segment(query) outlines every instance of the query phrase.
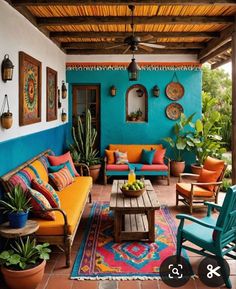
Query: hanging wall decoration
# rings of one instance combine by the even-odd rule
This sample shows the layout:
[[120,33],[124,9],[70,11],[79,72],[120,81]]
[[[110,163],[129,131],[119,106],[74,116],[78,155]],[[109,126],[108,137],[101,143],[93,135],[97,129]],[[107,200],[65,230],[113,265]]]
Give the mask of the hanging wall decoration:
[[178,100],[183,97],[184,93],[184,89],[183,85],[179,82],[176,72],[174,72],[171,82],[166,86],[166,94],[168,98],[175,101]]
[[184,111],[182,105],[181,105],[178,103],[173,103],[169,104],[166,108],[166,114],[168,118],[172,120],[176,120],[180,118],[181,114]]
[[[1,114],[1,124],[3,128],[7,129],[11,128],[13,121],[13,115],[10,111],[8,98],[7,93],[4,98]],[[6,105],[7,107],[7,111],[5,112],[4,113],[5,109]]]
[[19,52],[19,125],[21,126],[39,122],[41,121],[41,62],[23,52]]
[[46,87],[47,91],[46,95],[47,103],[47,118],[46,116],[47,121],[57,120],[57,107],[58,106],[57,99],[57,72],[54,70],[48,67],[46,69]]

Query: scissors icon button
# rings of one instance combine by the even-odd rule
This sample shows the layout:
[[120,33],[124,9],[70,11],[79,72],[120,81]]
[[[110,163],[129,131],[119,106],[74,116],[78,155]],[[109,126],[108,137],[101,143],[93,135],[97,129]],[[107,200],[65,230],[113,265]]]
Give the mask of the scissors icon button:
[[214,277],[214,275],[218,277],[221,275],[217,272],[220,268],[222,267],[218,266],[214,268],[213,265],[209,264],[208,266],[207,264],[207,268],[209,272],[207,273],[207,277],[210,279]]

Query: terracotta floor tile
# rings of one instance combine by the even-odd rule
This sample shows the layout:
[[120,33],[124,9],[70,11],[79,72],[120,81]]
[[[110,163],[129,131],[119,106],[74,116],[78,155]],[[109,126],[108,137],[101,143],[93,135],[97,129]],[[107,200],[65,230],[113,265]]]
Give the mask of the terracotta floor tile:
[[141,289],[158,289],[159,287],[158,288],[159,281],[157,280],[149,280],[145,281],[141,281]]
[[[196,287],[195,280],[192,280],[192,279],[188,281],[187,284],[184,285],[180,287],[176,287],[178,288],[185,289],[196,289]],[[160,281],[160,289],[168,289],[172,288],[173,289],[173,287],[169,286],[162,281]]]
[[130,281],[119,281],[118,285],[118,289],[141,289],[141,282],[143,281],[135,281],[137,280],[132,281],[128,280]]
[[45,289],[49,279],[50,275],[51,274],[45,273],[41,282],[37,287],[36,289]]
[[64,274],[66,275],[51,275],[49,279],[46,287],[44,288],[47,289],[61,289],[59,288],[67,289],[71,289],[73,284],[73,280],[70,280],[68,274]]
[[55,265],[53,270],[53,274],[68,274],[68,278],[69,277],[74,263],[74,260],[76,256],[76,252],[72,252],[71,255],[71,266],[70,268],[66,268],[65,263],[65,254],[63,253],[59,254]]
[[73,284],[72,289],[97,289],[98,287],[98,281],[82,280],[84,281],[74,280]]

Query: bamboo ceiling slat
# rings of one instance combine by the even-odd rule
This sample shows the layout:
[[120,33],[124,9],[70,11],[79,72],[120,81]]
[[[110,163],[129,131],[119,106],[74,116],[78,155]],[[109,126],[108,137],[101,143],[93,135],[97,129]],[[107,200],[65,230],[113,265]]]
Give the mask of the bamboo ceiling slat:
[[[137,24],[135,26],[135,32],[191,32],[195,32],[202,31],[209,32],[220,31],[229,25],[216,24],[212,24],[194,25],[190,24],[186,25],[181,25],[177,24],[173,25],[148,24],[145,25]],[[104,32],[124,32],[131,33],[130,25],[126,25],[122,24],[118,25],[109,25],[106,24],[102,25],[71,25],[49,26],[45,27],[50,31],[76,31],[83,32],[81,31],[87,32],[91,31]]]
[[[83,16],[130,16],[130,11],[127,6],[109,6],[103,5],[105,6],[29,6],[27,7],[32,14],[37,17],[48,17]],[[152,6],[149,5],[145,6],[135,6],[135,16],[195,16],[206,16],[229,15],[233,15],[236,11],[236,7],[228,6],[217,5],[197,6],[160,6],[154,5]]]

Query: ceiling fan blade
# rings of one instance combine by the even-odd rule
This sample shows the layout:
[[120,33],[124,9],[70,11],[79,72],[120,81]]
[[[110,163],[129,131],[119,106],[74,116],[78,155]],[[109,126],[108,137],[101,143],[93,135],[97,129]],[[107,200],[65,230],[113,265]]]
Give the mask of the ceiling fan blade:
[[104,49],[111,49],[119,47],[126,45],[127,44],[118,44],[120,45],[109,46],[111,47],[107,47]]
[[165,46],[163,45],[149,43],[145,43],[141,42],[140,44],[148,47],[157,48],[165,48]]
[[150,35],[146,35],[142,37],[141,36],[141,41],[144,42],[151,40],[154,38],[153,36],[149,34]]
[[130,46],[129,46],[121,53],[124,54],[129,50]]
[[139,46],[139,48],[141,48],[146,51],[149,52],[153,52],[153,49],[149,47],[145,46],[144,45],[140,43]]

